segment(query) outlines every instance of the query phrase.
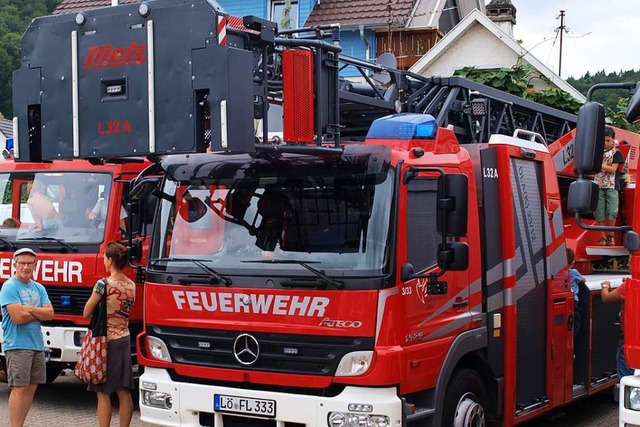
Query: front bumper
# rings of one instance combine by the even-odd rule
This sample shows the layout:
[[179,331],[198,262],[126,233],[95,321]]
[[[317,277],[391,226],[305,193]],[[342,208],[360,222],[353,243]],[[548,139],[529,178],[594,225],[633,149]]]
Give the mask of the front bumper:
[[626,376],[621,379],[619,389],[619,427],[625,427],[640,426],[640,411],[629,409],[625,407],[625,397],[626,389],[633,387],[640,388],[640,371],[636,370],[636,374],[632,376]]
[[[71,363],[77,363],[82,338],[87,331],[87,327],[54,327],[42,326],[42,334],[45,347],[47,351],[50,362]],[[0,328],[0,343],[3,342],[2,330]]]
[[[215,386],[174,382],[166,370],[147,367],[140,379],[140,404],[141,420],[152,424],[166,426],[200,427],[201,417],[212,418],[215,427],[224,427],[225,420],[229,417],[240,417],[259,420],[266,420],[261,417],[230,414],[214,411],[214,395],[218,394],[242,398],[274,400],[276,405],[275,418],[269,418],[273,426],[284,427],[299,424],[309,427],[328,427],[328,414],[335,411],[342,412],[349,412],[349,404],[372,404],[371,414],[389,416],[389,425],[395,427],[402,424],[401,402],[394,387],[379,388],[347,387],[336,397],[323,397]],[[142,397],[145,390],[166,393],[171,396],[171,409],[163,409],[145,405]]]

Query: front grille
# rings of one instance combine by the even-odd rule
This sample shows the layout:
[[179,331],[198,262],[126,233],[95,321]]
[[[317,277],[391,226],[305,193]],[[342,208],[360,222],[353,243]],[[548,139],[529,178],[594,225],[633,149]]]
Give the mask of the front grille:
[[260,344],[260,352],[257,362],[250,366],[240,365],[233,353],[233,343],[242,332],[159,326],[148,326],[148,334],[159,338],[168,346],[173,362],[210,367],[233,368],[295,374],[305,374],[331,376],[335,374],[338,364],[344,355],[351,352],[373,350],[373,338],[340,337],[262,333],[250,333]]
[[[91,295],[94,287],[83,287],[57,286],[47,285],[45,288],[55,312],[56,315],[62,314],[67,315],[77,315],[82,316],[85,304]],[[70,304],[68,305],[62,305],[62,297],[68,297]]]
[[[81,288],[77,287],[50,286],[46,286],[46,289],[56,314],[75,315],[82,315],[85,304],[91,295],[94,287],[86,287]],[[70,305],[64,305],[63,307],[61,300],[63,296],[70,298]]]

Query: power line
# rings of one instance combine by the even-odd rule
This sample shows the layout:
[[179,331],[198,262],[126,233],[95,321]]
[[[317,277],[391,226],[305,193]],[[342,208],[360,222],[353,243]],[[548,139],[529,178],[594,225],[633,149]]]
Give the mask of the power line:
[[551,54],[553,53],[553,47],[554,47],[556,42],[558,38],[558,34],[557,32],[554,38],[553,37],[553,41],[550,51],[549,49],[549,54],[547,58],[545,63],[548,64],[550,61]]

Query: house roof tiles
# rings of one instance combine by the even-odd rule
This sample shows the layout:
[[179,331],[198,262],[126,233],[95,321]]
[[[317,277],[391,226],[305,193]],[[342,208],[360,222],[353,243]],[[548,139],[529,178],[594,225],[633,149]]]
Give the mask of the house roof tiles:
[[306,26],[339,23],[343,25],[354,25],[358,24],[373,25],[388,24],[391,15],[393,27],[403,26],[412,11],[415,0],[380,0],[376,1],[368,0],[321,0],[315,7],[307,19]]
[[[373,25],[387,25],[391,16],[393,27],[403,26],[410,15],[416,0],[321,0],[314,8],[307,20],[306,25],[315,25],[339,23],[343,25],[354,25],[358,24]],[[77,12],[84,10],[111,6],[111,0],[63,0],[53,13],[57,14]],[[119,4],[141,3],[141,0],[119,0]]]

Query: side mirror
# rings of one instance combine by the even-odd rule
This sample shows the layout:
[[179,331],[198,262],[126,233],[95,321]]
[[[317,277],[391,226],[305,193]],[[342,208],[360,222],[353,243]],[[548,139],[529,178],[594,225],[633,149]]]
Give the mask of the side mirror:
[[640,243],[638,233],[637,233],[633,231],[630,231],[623,234],[624,244],[625,247],[630,251],[637,251],[640,247]]
[[145,178],[134,185],[129,194],[130,201],[137,200],[146,199],[158,186],[161,181],[161,177],[148,177],[150,178]]
[[567,201],[567,208],[569,212],[574,213],[585,214],[596,210],[598,201],[599,188],[597,184],[590,180],[581,177],[570,184]]
[[445,270],[458,271],[462,271],[467,270],[468,266],[469,256],[468,246],[466,243],[458,242],[454,242],[452,243],[446,243],[444,246],[439,244],[438,255],[438,265]]
[[439,177],[438,182],[438,190],[437,201],[438,205],[437,214],[437,228],[440,235],[448,237],[458,237],[465,236],[467,232],[468,198],[468,180],[466,175],[462,174],[447,174]]
[[[144,203],[143,199],[136,198],[126,205],[128,215],[127,224],[127,232],[135,236],[135,235],[142,236],[145,228],[144,215],[143,206],[144,208]],[[129,217],[131,220],[129,223]]]
[[142,242],[139,240],[133,240],[130,245],[127,249],[127,254],[130,260],[134,262],[139,262],[141,261],[143,256],[142,253]]
[[636,121],[640,118],[640,81],[636,86],[635,92],[628,106],[626,114],[626,118],[628,122],[632,123]]
[[585,174],[598,173],[601,169],[604,146],[605,112],[604,108],[601,104],[594,102],[586,102],[580,109],[578,115],[576,136],[574,145],[575,149],[574,166],[574,172],[577,174]]
[[413,265],[410,263],[406,263],[402,265],[400,273],[400,278],[402,282],[406,282],[414,278],[414,274],[415,274]]

